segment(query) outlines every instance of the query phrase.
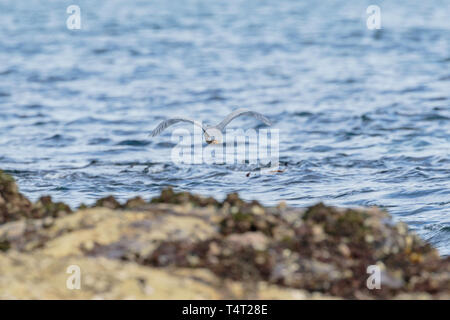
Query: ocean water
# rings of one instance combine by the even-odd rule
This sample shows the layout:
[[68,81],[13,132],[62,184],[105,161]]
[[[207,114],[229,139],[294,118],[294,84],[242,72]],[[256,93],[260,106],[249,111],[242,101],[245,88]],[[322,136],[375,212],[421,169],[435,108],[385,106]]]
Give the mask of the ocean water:
[[[119,1],[29,1],[1,0],[0,5],[0,166],[16,178],[23,193],[34,200],[46,193],[75,207],[82,203],[91,203],[97,198],[112,194],[123,200],[138,195],[148,199],[156,195],[164,186],[222,198],[229,192],[238,191],[244,199],[256,199],[269,206],[284,200],[290,205],[301,207],[323,201],[328,204],[342,206],[381,206],[435,245],[443,255],[450,255],[450,9],[448,1],[376,1],[381,9],[381,30],[368,30],[366,9],[373,1],[256,1],[238,0],[216,1],[185,0]],[[164,118],[180,116],[217,122],[239,106],[266,114],[279,132],[280,173],[265,175],[257,174],[257,168],[241,163],[230,165],[211,164],[177,165],[171,161],[172,142],[170,128],[159,137],[149,138],[148,133]],[[67,7],[75,3],[81,8],[81,30],[70,30],[66,27]],[[242,118],[231,122],[230,128],[262,128],[256,120]]]

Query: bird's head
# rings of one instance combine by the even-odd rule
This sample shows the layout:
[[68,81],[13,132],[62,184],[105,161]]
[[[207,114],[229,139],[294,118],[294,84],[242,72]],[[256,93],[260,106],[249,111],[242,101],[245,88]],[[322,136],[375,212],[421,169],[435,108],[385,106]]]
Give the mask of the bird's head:
[[206,129],[204,133],[206,143],[209,144],[219,144],[222,140],[222,132],[219,130],[215,128],[211,127],[211,128]]

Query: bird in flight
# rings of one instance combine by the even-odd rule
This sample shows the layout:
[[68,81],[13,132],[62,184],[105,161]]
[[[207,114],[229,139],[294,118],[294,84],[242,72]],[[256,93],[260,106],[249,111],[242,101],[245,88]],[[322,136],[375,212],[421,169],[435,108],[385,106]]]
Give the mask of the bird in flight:
[[164,130],[168,127],[179,122],[186,122],[191,123],[201,128],[203,131],[206,143],[211,144],[217,144],[221,142],[216,138],[216,134],[218,137],[222,131],[223,132],[225,127],[234,119],[238,117],[246,115],[251,116],[264,123],[269,126],[272,124],[270,120],[263,115],[257,112],[252,111],[247,109],[237,109],[231,113],[221,122],[217,125],[213,126],[204,125],[200,122],[191,119],[185,118],[173,118],[166,120],[162,122],[152,131],[150,135],[154,137],[160,134]]

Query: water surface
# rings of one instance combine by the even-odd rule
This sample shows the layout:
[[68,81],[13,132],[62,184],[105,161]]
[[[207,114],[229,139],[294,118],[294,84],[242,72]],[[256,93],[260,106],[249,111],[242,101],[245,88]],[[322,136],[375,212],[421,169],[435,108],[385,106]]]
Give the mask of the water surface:
[[[439,248],[442,254],[450,255],[450,10],[447,1],[378,1],[382,11],[382,30],[366,29],[366,8],[372,2],[316,1],[250,1],[238,0],[216,1],[76,1],[81,8],[82,30],[66,29],[66,9],[73,1],[26,1],[4,0],[0,3],[0,167],[15,176],[23,193],[34,200],[45,193],[75,206],[112,193],[122,200],[137,195],[149,198],[158,194],[162,187],[171,185],[179,189],[223,198],[227,192],[238,191],[245,199],[258,199],[269,206],[285,199],[291,206],[306,206],[320,201],[339,206],[382,206]],[[250,169],[245,164],[176,166],[169,160],[172,148],[170,129],[157,139],[148,139],[148,131],[166,117],[181,116],[218,121],[236,107],[246,107],[263,113],[274,121],[274,127],[280,129],[280,158],[284,173],[270,175],[246,174]],[[258,122],[239,118],[231,127],[259,128]]]

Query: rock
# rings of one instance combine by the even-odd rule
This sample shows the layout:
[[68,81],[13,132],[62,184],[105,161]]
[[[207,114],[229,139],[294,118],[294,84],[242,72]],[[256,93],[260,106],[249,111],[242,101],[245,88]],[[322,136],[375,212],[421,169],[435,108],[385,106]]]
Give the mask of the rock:
[[53,202],[51,196],[44,196],[39,199],[33,206],[32,211],[32,218],[39,218],[50,217],[54,218],[62,216],[68,214],[73,213],[69,206],[61,202]]
[[219,202],[212,197],[206,198],[191,194],[187,192],[180,192],[178,193],[173,191],[170,187],[166,189],[163,189],[160,196],[152,199],[150,203],[162,203],[177,204],[190,203],[195,206],[204,207],[209,205],[214,206],[218,206]]
[[0,170],[0,224],[10,221],[16,220],[22,217],[31,216],[32,203],[21,194],[20,194],[13,178],[9,175]]
[[139,197],[137,197],[127,200],[124,207],[128,209],[142,208],[143,207],[147,204],[145,201],[145,200],[138,196]]
[[112,196],[107,196],[109,197],[102,198],[96,201],[94,207],[104,207],[112,209],[118,209],[122,207],[120,203]]
[[257,251],[262,251],[266,250],[269,240],[263,233],[259,232],[248,232],[241,234],[233,234],[225,238],[232,246],[239,248],[250,248]]
[[[340,209],[319,204],[305,210],[286,207],[266,208],[255,201],[247,203],[236,194],[230,194],[223,202],[169,189],[163,190],[160,196],[148,202],[138,197],[121,204],[113,197],[101,198],[93,208],[84,208],[70,214],[70,208],[45,196],[33,204],[19,193],[11,177],[0,173],[0,246],[0,299],[245,299],[249,298],[270,299],[310,299],[333,298],[358,299],[448,299],[450,284],[450,258],[441,258],[435,249],[412,233],[402,224],[395,224],[387,213],[376,208]],[[73,291],[66,288],[67,268],[72,265],[80,266],[82,289]],[[367,286],[368,266],[377,265],[381,271],[381,289],[368,290]]]
[[71,213],[70,207],[63,203],[59,202],[53,202],[50,196],[41,197],[35,204],[33,204],[19,192],[16,184],[13,178],[9,175],[0,170],[0,224],[24,218],[35,219],[43,218],[48,216],[55,217]]

